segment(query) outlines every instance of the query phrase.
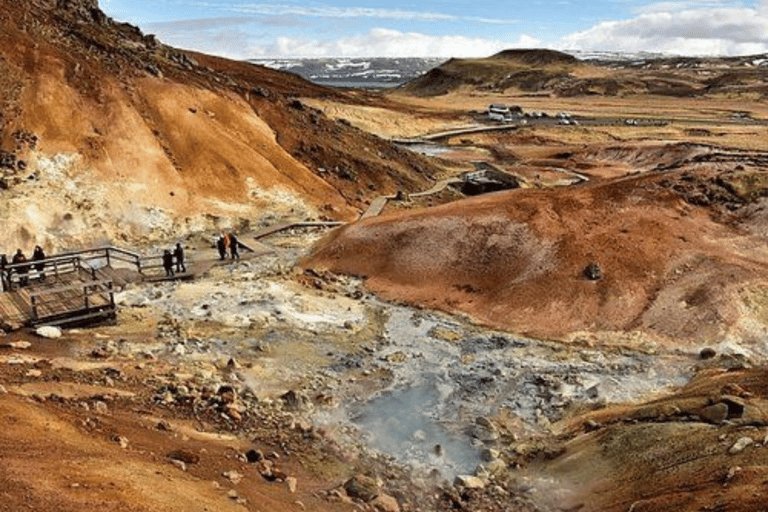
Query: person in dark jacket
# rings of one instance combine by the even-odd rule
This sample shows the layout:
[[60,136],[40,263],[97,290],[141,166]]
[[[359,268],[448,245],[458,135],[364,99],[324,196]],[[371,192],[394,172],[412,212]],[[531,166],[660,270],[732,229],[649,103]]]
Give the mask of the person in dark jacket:
[[8,266],[8,262],[7,258],[5,254],[0,254],[0,291],[9,291],[9,286],[6,274],[6,267]]
[[184,261],[184,251],[180,243],[177,243],[175,248],[173,254],[175,261],[176,267],[176,271],[180,273],[186,273],[186,269]]
[[46,277],[44,272],[45,264],[41,261],[47,258],[41,246],[37,245],[33,251],[32,260],[36,262],[34,266],[35,270],[37,270],[40,282],[45,281]]
[[165,250],[163,254],[162,260],[163,262],[163,266],[165,270],[165,274],[168,278],[174,276],[174,272],[173,267],[174,259],[172,254],[169,250]]
[[[28,266],[24,265],[15,269],[19,277],[19,285],[23,287],[28,284]],[[19,264],[27,262],[27,259],[20,248],[18,248],[12,259],[12,264]]]
[[224,237],[225,236],[220,236],[216,243],[219,255],[220,256],[220,260],[224,260],[226,256],[226,241]]
[[229,247],[232,259],[239,259],[238,247],[239,243],[234,233],[234,232],[228,234],[229,240]]

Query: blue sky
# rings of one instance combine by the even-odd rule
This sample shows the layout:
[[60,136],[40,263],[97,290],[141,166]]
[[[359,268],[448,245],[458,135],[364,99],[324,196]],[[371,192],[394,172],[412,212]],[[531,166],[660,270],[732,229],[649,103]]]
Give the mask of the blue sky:
[[381,1],[329,0],[314,2],[251,0],[100,0],[101,8],[114,19],[138,25],[145,33],[154,33],[166,44],[236,58],[419,56],[452,57],[486,56],[507,48],[539,47],[590,51],[657,52],[682,55],[742,55],[768,52],[768,0],[736,1],[713,0],[654,2],[623,0],[556,0],[552,2],[515,0]]

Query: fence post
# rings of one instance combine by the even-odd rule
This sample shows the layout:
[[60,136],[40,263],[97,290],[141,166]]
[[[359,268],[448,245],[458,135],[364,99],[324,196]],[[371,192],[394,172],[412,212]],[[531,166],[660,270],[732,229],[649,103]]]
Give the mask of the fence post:
[[105,250],[106,254],[106,262],[108,267],[111,266],[110,257],[110,249],[108,246]]
[[83,286],[84,299],[84,303],[86,312],[89,312],[89,305],[88,290],[88,286],[87,284]]
[[33,295],[30,295],[30,299],[32,308],[32,314],[33,320],[37,320],[39,318],[38,315],[37,300],[37,296]]

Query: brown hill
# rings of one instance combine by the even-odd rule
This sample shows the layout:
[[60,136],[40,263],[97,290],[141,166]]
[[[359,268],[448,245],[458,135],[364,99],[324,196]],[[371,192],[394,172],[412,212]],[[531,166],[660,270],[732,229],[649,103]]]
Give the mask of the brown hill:
[[[384,141],[326,117],[295,98],[324,97],[347,100],[342,94],[309,83],[296,76],[253,65],[173,49],[127,24],[113,22],[99,10],[96,0],[32,0],[24,3],[1,0],[4,15],[0,18],[0,174],[5,230],[0,237],[0,248],[36,242],[55,246],[90,238],[140,237],[157,230],[199,228],[293,211],[296,216],[324,216],[339,219],[353,219],[375,189],[390,193],[405,185],[423,189],[436,166],[416,156],[407,155]],[[47,204],[47,211],[31,213],[24,208],[30,204]]]
[[[677,156],[666,170],[607,182],[553,190],[518,190],[487,195],[420,211],[392,214],[343,227],[323,241],[304,267],[363,276],[370,288],[388,298],[448,311],[465,313],[483,323],[518,332],[547,337],[572,338],[578,331],[615,332],[639,331],[658,339],[679,342],[722,339],[730,334],[741,337],[758,336],[760,331],[741,330],[751,317],[760,318],[765,306],[761,299],[768,259],[763,234],[765,185],[760,168],[766,156],[752,157],[701,146],[682,145],[668,148],[664,153]],[[644,160],[643,150],[634,155],[607,151],[603,158]],[[587,276],[590,267],[600,275],[594,281]]]

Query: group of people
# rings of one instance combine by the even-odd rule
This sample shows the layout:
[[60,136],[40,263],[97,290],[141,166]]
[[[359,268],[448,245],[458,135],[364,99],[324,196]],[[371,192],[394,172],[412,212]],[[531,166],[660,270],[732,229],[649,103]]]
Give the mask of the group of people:
[[[173,277],[176,272],[181,273],[186,273],[186,268],[184,258],[184,251],[181,243],[177,243],[173,251],[165,249],[162,258],[164,271],[167,277]],[[174,265],[175,266],[175,273],[174,271]]]
[[238,250],[239,242],[233,232],[232,232],[221,235],[216,243],[216,244],[221,261],[225,259],[228,251],[229,251],[232,259],[238,259],[240,258]]
[[[9,262],[5,254],[0,255],[0,283],[2,286],[2,291],[7,291],[11,289],[12,271],[18,275],[18,283],[21,288],[29,284],[29,275],[32,270],[37,271],[37,279],[42,283],[46,278],[44,261],[46,257],[45,253],[41,246],[36,245],[32,254],[31,263],[20,247]],[[23,265],[28,262],[29,264]],[[12,268],[7,267],[12,266]]]

